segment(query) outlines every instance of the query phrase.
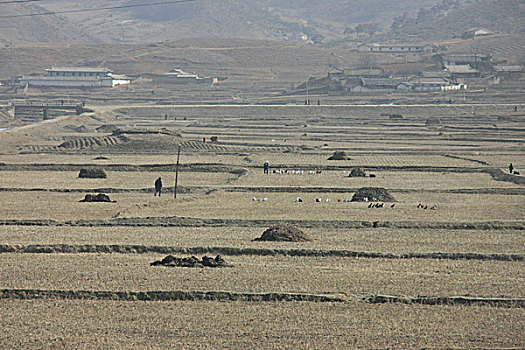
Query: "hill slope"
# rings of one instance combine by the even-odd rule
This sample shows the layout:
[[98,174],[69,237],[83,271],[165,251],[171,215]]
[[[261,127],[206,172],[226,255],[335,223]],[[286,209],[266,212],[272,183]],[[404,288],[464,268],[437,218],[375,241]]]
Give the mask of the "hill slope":
[[[525,33],[525,2],[520,0],[507,0],[500,2],[489,0],[401,0],[397,1],[385,0],[290,0],[285,2],[276,0],[248,0],[244,1],[218,0],[197,0],[192,2],[96,11],[91,10],[112,6],[132,6],[148,3],[143,0],[85,0],[81,2],[69,0],[48,0],[39,3],[0,4],[0,13],[11,15],[54,11],[87,10],[80,12],[42,16],[0,19],[0,42],[37,42],[128,43],[155,42],[185,38],[226,38],[276,40],[280,41],[346,45],[347,41],[424,41],[448,39],[473,27],[484,27],[504,33]],[[364,31],[359,24],[368,24]]]

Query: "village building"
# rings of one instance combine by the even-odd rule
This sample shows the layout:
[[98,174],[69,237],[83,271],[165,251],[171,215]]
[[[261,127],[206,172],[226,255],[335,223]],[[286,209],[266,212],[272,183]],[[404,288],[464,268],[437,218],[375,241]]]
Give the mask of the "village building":
[[496,65],[498,66],[493,66],[493,68],[497,75],[501,77],[508,78],[518,78],[525,73],[525,66],[517,65]]
[[471,67],[469,64],[465,64],[467,65],[455,65],[445,66],[445,71],[449,73],[451,78],[455,80],[463,78],[476,78],[480,77],[480,71]]
[[486,36],[495,34],[492,30],[485,28],[473,28],[466,31],[462,34],[462,39],[467,39],[476,37],[481,36]]
[[433,59],[443,67],[441,68],[445,68],[449,66],[456,66],[454,65],[462,66],[469,65],[477,70],[481,67],[491,67],[490,63],[491,61],[491,56],[486,54],[450,54],[446,55],[442,54],[434,55]]
[[445,78],[441,77],[417,77],[410,79],[406,82],[401,83],[397,87],[398,90],[410,90],[423,92],[438,91],[451,91],[466,90],[467,88],[466,84],[461,84],[453,83],[449,80]]
[[108,68],[92,67],[53,67],[46,70],[48,76],[36,76],[22,77],[20,80],[20,86],[58,87],[79,87],[84,88],[107,87],[115,87],[121,85],[125,85],[131,82],[130,78],[120,75],[113,74]]
[[357,47],[359,52],[368,52],[391,53],[411,53],[432,52],[435,50],[435,46],[430,44],[423,44],[419,45],[409,44],[385,44],[373,43],[371,44],[362,44]]
[[202,77],[194,73],[190,73],[186,72],[181,69],[174,69],[161,76],[158,80],[165,83],[183,84],[194,83],[200,83],[215,84],[219,82],[220,78],[216,77]]
[[359,85],[353,87],[348,90],[355,92],[378,91],[389,91],[396,90],[398,86],[402,83],[406,82],[406,78],[360,78]]

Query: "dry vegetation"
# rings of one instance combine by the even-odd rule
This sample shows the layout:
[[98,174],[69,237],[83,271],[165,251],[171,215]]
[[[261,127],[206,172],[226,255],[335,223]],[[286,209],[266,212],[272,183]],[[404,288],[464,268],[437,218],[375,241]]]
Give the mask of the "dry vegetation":
[[299,293],[332,294],[341,293],[348,296],[365,296],[373,294],[387,294],[412,296],[423,295],[467,295],[520,296],[524,294],[525,279],[522,273],[523,262],[472,261],[420,259],[353,259],[330,257],[280,257],[236,256],[226,257],[234,268],[214,270],[170,269],[149,266],[152,261],[162,259],[164,255],[145,255],[128,254],[122,255],[102,254],[14,254],[5,253],[0,256],[3,268],[2,272],[4,288],[15,289],[136,291],[147,290],[200,290],[267,293],[272,292],[282,293],[291,292]]
[[423,306],[392,304],[374,305],[355,303],[344,305],[337,303],[310,303],[306,302],[282,303],[211,302],[206,301],[152,302],[26,300],[3,300],[0,306],[4,331],[0,336],[0,344],[8,348],[49,347],[100,348],[148,348],[152,346],[162,348],[201,348],[206,349],[229,348],[241,349],[246,348],[274,349],[287,348],[385,348],[392,347],[415,348],[439,348],[446,344],[459,344],[466,348],[483,348],[489,346],[493,348],[510,348],[522,345],[524,341],[522,331],[525,326],[522,309],[462,306]]
[[[491,306],[368,304],[360,298],[376,294],[449,297],[459,295],[523,298],[525,241],[523,235],[525,190],[522,176],[497,179],[493,169],[504,169],[512,161],[519,169],[523,164],[523,121],[496,128],[491,125],[508,106],[485,105],[472,108],[453,106],[316,107],[288,106],[120,108],[103,107],[86,121],[91,131],[104,124],[150,128],[166,127],[183,133],[179,197],[173,199],[174,149],[155,145],[143,137],[136,143],[124,142],[99,148],[85,138],[106,137],[109,133],[76,133],[63,127],[83,117],[73,117],[2,133],[0,161],[0,234],[2,275],[0,289],[9,290],[0,306],[5,332],[0,338],[0,347],[117,347],[139,347],[222,348],[304,348],[525,347],[523,308],[517,304],[504,307]],[[346,296],[343,302],[171,301],[162,302],[102,300],[15,300],[16,289],[55,291],[125,292],[168,291],[221,291],[243,293],[308,293]],[[222,269],[192,269],[153,267],[150,263],[174,252],[175,256],[214,255],[214,246],[233,267]],[[310,242],[254,242],[270,226],[281,223],[294,223],[314,240]],[[346,202],[361,187],[384,187],[397,201],[380,208],[368,208],[369,203]],[[107,179],[78,179],[79,169],[92,166],[106,169]],[[97,190],[107,193],[115,203],[80,203],[82,197]],[[166,189],[161,198],[153,196],[153,181],[161,175]],[[347,176],[356,165],[377,177],[351,178]],[[85,253],[62,253],[65,246],[97,246]],[[335,150],[344,150],[350,159],[337,161],[326,160]],[[425,120],[437,114],[445,125],[426,127]],[[403,121],[391,121],[381,113],[403,113]],[[339,252],[364,252],[380,254],[365,258],[343,254]],[[202,137],[219,136],[219,143],[202,143]],[[271,173],[263,175],[262,162],[269,160]],[[390,254],[430,253],[414,258]],[[72,149],[56,147],[71,140]],[[164,122],[163,113],[178,117]],[[437,253],[458,253],[455,259]],[[39,318],[24,317],[37,311]],[[274,168],[288,173],[273,174]],[[99,253],[105,248],[115,253]]]

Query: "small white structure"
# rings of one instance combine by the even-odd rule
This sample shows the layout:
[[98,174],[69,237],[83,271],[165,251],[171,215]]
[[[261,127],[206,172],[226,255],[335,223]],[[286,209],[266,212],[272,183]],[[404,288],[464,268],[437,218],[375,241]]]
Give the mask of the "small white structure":
[[211,77],[201,77],[195,73],[188,73],[180,69],[174,69],[166,73],[165,72],[163,79],[160,79],[164,82],[173,83],[180,83],[184,84],[189,83],[205,83],[216,84],[219,79]]
[[130,84],[131,80],[129,78],[122,75],[114,75],[108,68],[94,67],[53,67],[46,70],[48,74],[47,76],[38,76],[24,77],[20,79],[20,85],[26,87],[30,86],[53,87],[82,87],[86,88],[103,87],[114,87],[116,86]]
[[493,35],[494,33],[494,32],[486,28],[482,28],[475,31],[474,34],[475,37],[480,36]]

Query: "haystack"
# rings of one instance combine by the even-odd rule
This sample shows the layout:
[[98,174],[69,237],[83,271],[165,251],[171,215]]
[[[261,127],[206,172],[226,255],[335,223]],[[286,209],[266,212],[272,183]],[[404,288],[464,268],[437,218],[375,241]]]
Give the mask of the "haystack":
[[100,193],[96,195],[91,194],[87,194],[83,200],[80,200],[80,202],[112,202],[109,196],[105,194]]
[[346,154],[344,151],[335,151],[332,156],[327,159],[330,160],[348,160],[350,159]]
[[105,169],[97,168],[82,168],[79,173],[78,177],[81,178],[106,178],[107,176],[104,170]]
[[350,172],[349,177],[366,177],[366,174],[364,170],[360,168],[355,168]]
[[351,200],[353,202],[379,201],[384,202],[395,202],[395,199],[388,192],[385,188],[369,187],[365,187],[359,189],[354,195]]
[[273,226],[264,231],[261,237],[254,239],[254,241],[275,241],[298,242],[303,242],[312,241],[314,240],[307,235],[299,228],[293,225],[286,225],[282,224]]

